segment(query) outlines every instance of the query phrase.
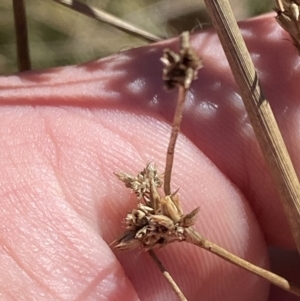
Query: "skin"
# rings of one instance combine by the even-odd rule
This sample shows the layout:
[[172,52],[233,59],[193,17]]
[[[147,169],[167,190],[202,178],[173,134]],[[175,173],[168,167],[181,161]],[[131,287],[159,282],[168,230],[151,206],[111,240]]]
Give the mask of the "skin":
[[[1,194],[0,225],[0,300],[18,300],[129,300],[176,300],[175,296],[146,252],[139,250],[117,252],[108,245],[124,231],[123,217],[136,206],[136,199],[113,174],[114,170],[136,174],[150,161],[154,161],[162,173],[164,168],[165,155],[176,98],[176,91],[166,92],[162,87],[160,58],[163,48],[177,49],[179,40],[170,40],[81,65],[25,73],[0,78],[0,140],[0,190]],[[199,206],[200,210],[195,228],[210,240],[232,252],[262,267],[269,268],[271,260],[273,270],[296,281],[300,279],[295,273],[300,267],[294,243],[275,187],[272,181],[215,33],[211,30],[193,35],[192,44],[203,58],[204,68],[200,70],[198,80],[194,83],[185,109],[181,135],[178,140],[172,180],[172,190],[180,188],[179,195],[186,213]],[[274,21],[273,14],[241,23],[242,31],[260,77],[265,94],[270,102],[298,173],[300,169],[299,148],[299,85],[300,75],[298,54],[286,35]],[[173,243],[158,251],[159,256],[189,300],[245,300],[293,301],[297,298],[278,289],[270,288],[267,282],[187,243]]]

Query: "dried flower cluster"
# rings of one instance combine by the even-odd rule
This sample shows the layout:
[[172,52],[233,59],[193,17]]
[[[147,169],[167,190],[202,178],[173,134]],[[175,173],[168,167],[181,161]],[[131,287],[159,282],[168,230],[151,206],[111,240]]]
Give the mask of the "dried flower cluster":
[[176,53],[168,49],[164,49],[163,58],[162,56],[161,60],[164,65],[163,74],[163,80],[165,81],[165,85],[167,89],[171,89],[177,86],[182,86],[186,89],[189,88],[192,81],[197,78],[198,71],[202,66],[202,62],[201,60],[194,50],[194,49],[189,46],[189,37],[187,33],[183,33],[181,36],[181,48],[179,54]]
[[299,52],[300,50],[300,19],[299,21],[300,9],[299,11],[300,0],[278,0],[277,3],[278,7],[274,9],[277,13],[276,19],[282,28],[288,32],[292,39],[294,44],[298,50]]
[[123,250],[131,249],[142,246],[146,251],[157,247],[161,247],[168,243],[175,241],[182,241],[186,239],[186,229],[193,225],[199,209],[198,207],[190,213],[185,215],[182,210],[177,193],[177,191],[171,195],[163,196],[160,195],[158,189],[162,184],[156,169],[156,165],[149,163],[143,171],[139,173],[136,177],[123,173],[116,174],[119,179],[124,182],[126,187],[131,188],[139,200],[143,200],[144,203],[139,203],[136,209],[133,209],[127,216],[125,220],[126,226],[126,230],[117,241],[116,248]]

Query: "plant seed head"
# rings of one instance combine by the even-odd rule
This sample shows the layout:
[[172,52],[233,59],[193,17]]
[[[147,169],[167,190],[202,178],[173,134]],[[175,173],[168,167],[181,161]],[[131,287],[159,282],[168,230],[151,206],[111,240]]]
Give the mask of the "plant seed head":
[[[186,239],[185,228],[193,226],[198,209],[193,210],[190,214],[184,215],[178,198],[177,191],[171,195],[162,197],[157,190],[163,184],[158,177],[157,169],[154,165],[148,164],[144,170],[134,177],[125,173],[121,173],[117,174],[118,178],[124,182],[126,187],[130,188],[136,193],[137,197],[143,199],[146,204],[140,203],[128,214],[125,220],[126,226],[126,230],[117,240],[116,248],[122,250],[126,250],[135,248],[141,246],[146,250],[164,246],[166,244],[175,241],[182,241]],[[142,188],[136,188],[140,185]]]

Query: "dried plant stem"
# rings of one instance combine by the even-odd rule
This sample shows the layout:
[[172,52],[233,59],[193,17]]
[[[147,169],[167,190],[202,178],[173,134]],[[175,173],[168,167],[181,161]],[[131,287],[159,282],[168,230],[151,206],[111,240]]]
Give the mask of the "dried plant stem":
[[268,101],[264,97],[260,85],[258,77],[232,12],[228,1],[224,0],[205,0],[206,5],[223,47],[235,79],[240,89],[243,100],[251,122],[259,143],[271,170],[272,175],[281,197],[295,242],[300,253],[300,187],[299,182],[290,158]]
[[18,65],[18,69],[20,72],[23,71],[30,70],[31,68],[30,58],[29,54],[28,39],[27,29],[26,14],[24,2],[23,0],[13,0],[13,6],[14,18],[16,33],[17,51]]
[[167,151],[166,158],[166,165],[164,175],[164,191],[166,195],[170,195],[171,193],[171,189],[170,185],[171,181],[171,176],[174,158],[174,152],[177,139],[182,119],[182,115],[185,101],[186,97],[187,90],[184,86],[179,86],[178,91],[178,99],[176,109],[174,116],[171,134]]
[[161,247],[173,241],[183,241],[185,238],[185,229],[191,227],[194,223],[199,209],[197,208],[187,214],[184,214],[180,204],[179,197],[175,192],[171,194],[170,186],[175,147],[176,142],[180,128],[186,95],[192,81],[197,78],[198,71],[202,66],[201,60],[190,46],[189,41],[189,32],[183,32],[180,37],[180,49],[179,54],[165,48],[161,60],[164,65],[163,74],[163,79],[167,90],[178,86],[178,99],[174,117],[170,140],[167,152],[166,165],[164,176],[166,185],[164,187],[165,195],[161,196],[158,189],[163,185],[155,165],[149,163],[136,177],[123,172],[115,174],[124,184],[134,192],[139,200],[143,200],[144,203],[138,203],[136,208],[127,214],[125,221],[126,225],[126,230],[115,242],[115,247],[121,250],[126,250],[135,248],[141,246],[147,250],[181,301],[187,301],[184,295],[156,256],[152,249],[156,247]]
[[159,268],[161,272],[171,286],[173,290],[177,295],[180,301],[188,301],[179,288],[176,283],[171,276],[167,271],[161,262],[156,255],[153,250],[149,250],[148,252],[156,264]]
[[162,38],[158,37],[127,22],[121,19],[106,12],[78,1],[76,0],[52,0],[69,8],[85,15],[108,24],[118,29],[146,40],[150,42],[154,42],[162,40]]
[[242,268],[267,280],[271,283],[285,290],[298,296],[300,296],[300,287],[290,282],[282,277],[275,274],[271,272],[261,268],[233,254],[219,246],[209,241],[193,229],[191,228],[186,230],[187,234],[187,242],[191,243],[200,247],[235,265]]

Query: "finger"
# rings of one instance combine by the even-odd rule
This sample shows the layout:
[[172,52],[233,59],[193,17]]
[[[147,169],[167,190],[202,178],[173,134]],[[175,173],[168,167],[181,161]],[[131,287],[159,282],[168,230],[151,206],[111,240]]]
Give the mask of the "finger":
[[[64,296],[69,300],[84,299],[85,295],[93,300],[104,290],[103,298],[116,299],[123,293],[131,299],[137,298],[131,287],[125,280],[117,260],[100,237],[110,244],[122,230],[122,220],[136,204],[136,199],[113,175],[114,171],[123,170],[130,173],[140,169],[150,160],[154,160],[159,166],[163,166],[170,127],[158,118],[118,110],[53,107],[41,107],[29,108],[24,106],[19,108],[11,107],[2,111],[1,144],[3,148],[2,175],[3,214],[4,226],[1,238],[11,258],[11,269],[18,268],[28,273],[27,285],[34,281],[35,286],[25,294],[29,298],[36,293],[44,293],[48,300]],[[236,254],[264,267],[268,265],[267,254],[264,241],[253,213],[242,195],[202,153],[185,138],[181,137],[178,141],[172,188],[180,187],[180,196],[186,213],[200,205],[201,211],[196,227],[205,236]],[[159,255],[189,299],[196,300],[200,295],[207,300],[266,300],[269,285],[260,279],[212,255],[185,244],[175,244],[162,250]],[[141,300],[172,299],[174,295],[144,251],[116,254]],[[25,281],[21,273],[19,284]],[[13,278],[5,279],[13,284]],[[15,290],[20,285],[14,283]],[[10,294],[15,293],[7,288]]]
[[[278,194],[260,150],[226,60],[216,35],[213,31],[206,31],[193,38],[193,44],[203,57],[204,68],[200,70],[198,81],[193,84],[185,113],[182,130],[185,135],[210,158],[229,179],[240,188],[255,212],[268,243],[286,247],[295,247]],[[161,63],[158,61],[164,47],[176,48],[179,40],[173,40],[130,51],[102,60],[76,66],[46,71],[42,74],[32,73],[20,76],[2,78],[0,84],[7,87],[5,101],[18,104],[27,103],[31,104],[40,103],[76,105],[87,107],[115,108],[160,116],[171,122],[175,104],[175,93],[168,93],[163,90],[161,79]],[[297,95],[299,78],[297,59],[297,53],[287,36],[279,27],[272,16],[268,16],[241,23],[241,28],[259,73],[264,91],[271,104],[295,166],[299,170],[298,116],[298,99]],[[49,93],[50,87],[55,87],[55,91]]]
[[[63,117],[64,109],[47,108],[17,107],[0,107],[0,140],[0,164],[1,168],[0,181],[1,206],[0,217],[1,221],[0,232],[0,263],[2,274],[0,281],[0,295],[3,300],[121,300],[126,293],[126,300],[139,300],[135,291],[125,275],[123,269],[99,233],[96,221],[97,213],[96,201],[106,185],[98,176],[100,166],[94,168],[85,162],[97,163],[92,159],[93,153],[88,150],[88,145],[83,148],[69,148],[75,145],[67,131],[60,131],[61,127],[72,128],[72,123],[76,123],[81,134],[76,138],[84,141],[84,122],[76,117],[72,111],[68,113],[69,119]],[[95,152],[93,156],[97,157],[99,153]]]

